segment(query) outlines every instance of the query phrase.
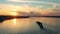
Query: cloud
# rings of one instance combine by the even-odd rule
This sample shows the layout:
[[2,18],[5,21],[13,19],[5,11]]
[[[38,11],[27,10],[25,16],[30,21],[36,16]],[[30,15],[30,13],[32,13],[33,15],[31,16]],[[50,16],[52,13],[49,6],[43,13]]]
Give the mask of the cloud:
[[7,1],[12,1],[17,2],[21,0],[9,0]]
[[60,10],[59,12],[57,11],[53,11],[56,10],[56,6],[51,6],[53,7],[42,10],[41,8],[43,8],[39,6],[33,7],[26,4],[18,5],[20,6],[14,5],[2,4],[0,4],[0,7],[3,9],[0,9],[0,14],[9,14],[13,11],[14,12],[33,12],[31,11],[35,12],[39,12],[40,14],[47,15],[49,14],[50,15],[54,14],[57,15],[55,14],[60,15]]
[[7,11],[13,11],[14,10],[27,12],[32,11],[36,11],[40,10],[39,6],[35,7],[32,7],[26,4],[18,5],[20,6],[14,5],[10,5],[4,4],[0,4],[1,9],[2,7],[1,11],[3,8],[4,12]]
[[50,2],[46,2],[38,1],[29,1],[17,0],[9,0],[7,1],[17,2],[21,2],[32,3],[40,3],[47,4],[56,5],[60,6],[60,4]]

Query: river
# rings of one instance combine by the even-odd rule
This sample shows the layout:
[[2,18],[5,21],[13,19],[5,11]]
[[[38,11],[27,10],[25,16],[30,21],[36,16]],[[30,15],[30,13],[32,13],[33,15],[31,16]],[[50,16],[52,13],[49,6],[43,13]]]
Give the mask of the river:
[[[30,18],[24,18],[14,19],[6,20],[1,24],[0,22],[0,34],[60,34],[60,18],[55,18],[43,17],[32,17]],[[43,25],[43,27],[46,29],[40,29],[40,28],[36,23],[36,21],[40,21]]]

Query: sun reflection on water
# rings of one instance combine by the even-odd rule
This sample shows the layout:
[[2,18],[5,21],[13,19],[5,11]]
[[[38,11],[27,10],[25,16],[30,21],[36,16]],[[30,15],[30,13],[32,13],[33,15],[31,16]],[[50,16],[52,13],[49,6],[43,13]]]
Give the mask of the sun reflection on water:
[[13,19],[13,24],[16,25],[16,18]]

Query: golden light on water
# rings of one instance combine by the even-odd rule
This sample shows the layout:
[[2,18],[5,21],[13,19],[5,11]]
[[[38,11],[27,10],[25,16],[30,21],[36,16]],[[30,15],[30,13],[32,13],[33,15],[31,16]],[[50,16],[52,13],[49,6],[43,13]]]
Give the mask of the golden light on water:
[[16,25],[16,19],[13,19],[13,24]]

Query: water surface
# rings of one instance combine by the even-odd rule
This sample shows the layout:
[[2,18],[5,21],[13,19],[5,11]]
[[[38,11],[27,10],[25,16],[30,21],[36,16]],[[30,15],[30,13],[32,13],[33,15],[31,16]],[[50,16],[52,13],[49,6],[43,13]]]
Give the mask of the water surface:
[[[10,34],[8,33],[13,34],[60,34],[59,31],[60,33],[60,18],[54,18],[42,17],[33,17],[29,18],[24,18],[16,19],[6,20],[1,24],[0,22],[0,34]],[[38,25],[37,23],[36,25],[36,21],[40,21],[43,25],[45,29],[40,29]]]

